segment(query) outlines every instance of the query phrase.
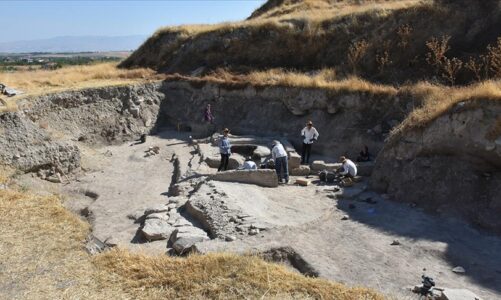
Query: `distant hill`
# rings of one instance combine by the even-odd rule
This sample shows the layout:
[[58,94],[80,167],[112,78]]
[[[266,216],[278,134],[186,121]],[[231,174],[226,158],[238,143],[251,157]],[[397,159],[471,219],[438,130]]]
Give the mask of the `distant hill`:
[[6,42],[0,42],[0,53],[16,53],[39,52],[76,52],[97,51],[101,52],[106,51],[117,51],[134,50],[137,48],[146,40],[147,36],[139,35],[133,35],[129,36],[64,36],[47,39]]

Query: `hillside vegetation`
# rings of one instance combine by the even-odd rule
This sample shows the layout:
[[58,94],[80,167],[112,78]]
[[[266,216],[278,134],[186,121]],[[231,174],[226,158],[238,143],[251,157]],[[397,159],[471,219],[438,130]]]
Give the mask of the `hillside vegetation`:
[[371,81],[390,84],[399,84],[424,80],[450,85],[461,84],[501,77],[501,41],[497,39],[501,34],[501,23],[499,1],[378,1],[282,0],[267,2],[246,21],[211,25],[193,25],[160,29],[126,60],[122,63],[122,67],[147,67],[168,73],[194,74],[207,73],[220,68],[240,74],[273,68],[293,69],[300,72],[308,72],[325,68],[334,69],[339,79],[355,75]]
[[[351,300],[360,299],[383,300],[383,296],[365,288],[349,288],[339,284],[320,279],[308,278],[288,270],[284,266],[268,263],[255,256],[240,256],[232,254],[213,254],[202,256],[195,255],[185,258],[162,256],[154,257],[141,254],[133,254],[123,250],[117,249],[92,257],[86,253],[83,246],[90,231],[89,224],[81,220],[63,207],[59,198],[55,196],[44,197],[33,194],[22,188],[11,187],[7,189],[0,188],[0,225],[2,229],[0,233],[0,256],[2,271],[0,275],[0,299],[83,299],[170,299],[177,298],[203,299],[207,298],[218,299],[260,298],[277,299],[305,298]],[[10,183],[11,176],[15,175],[13,170],[0,168],[0,186]]]

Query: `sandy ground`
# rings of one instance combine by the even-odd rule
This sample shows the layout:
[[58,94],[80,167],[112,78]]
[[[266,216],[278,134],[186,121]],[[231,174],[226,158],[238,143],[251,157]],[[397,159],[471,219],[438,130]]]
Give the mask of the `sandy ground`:
[[[406,289],[420,283],[420,277],[426,267],[426,273],[434,278],[438,287],[461,288],[469,289],[485,299],[501,299],[501,238],[477,231],[461,221],[429,215],[418,208],[389,201],[375,195],[376,204],[335,197],[331,186],[321,186],[314,184],[307,187],[288,185],[272,189],[234,183],[217,183],[219,189],[223,189],[232,199],[239,199],[232,205],[239,210],[272,224],[271,228],[255,236],[250,236],[231,242],[212,240],[198,246],[203,251],[232,251],[244,253],[286,246],[291,247],[323,277],[348,284],[372,287],[398,299],[415,299]],[[161,136],[149,137],[146,144],[110,146],[94,150],[88,149],[83,152],[85,173],[72,183],[64,185],[49,184],[48,191],[66,193],[68,207],[77,211],[87,206],[92,213],[89,217],[96,237],[133,249],[139,249],[162,254],[166,249],[166,241],[143,244],[138,244],[134,242],[139,225],[126,216],[155,204],[168,203],[167,193],[171,180],[173,169],[170,159],[174,153],[180,158],[182,171],[187,173],[191,167],[208,172],[214,172],[203,168],[193,156],[192,148],[186,144],[187,136],[183,134],[167,132]],[[160,155],[145,158],[143,152],[151,146],[160,146]],[[454,274],[451,269],[459,265],[467,269],[465,274]],[[25,184],[34,185],[36,180],[25,177]],[[392,247],[393,240],[398,240],[401,244]],[[356,188],[362,188],[367,183],[361,182]],[[348,204],[355,204],[356,209],[350,209]],[[344,215],[349,215],[349,220],[341,220]]]

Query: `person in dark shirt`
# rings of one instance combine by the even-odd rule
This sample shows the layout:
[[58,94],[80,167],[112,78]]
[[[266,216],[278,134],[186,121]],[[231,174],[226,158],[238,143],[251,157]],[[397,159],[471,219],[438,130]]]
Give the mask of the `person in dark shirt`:
[[357,162],[366,162],[371,160],[371,155],[367,146],[364,146],[364,149],[361,151],[360,152],[358,157],[357,158]]

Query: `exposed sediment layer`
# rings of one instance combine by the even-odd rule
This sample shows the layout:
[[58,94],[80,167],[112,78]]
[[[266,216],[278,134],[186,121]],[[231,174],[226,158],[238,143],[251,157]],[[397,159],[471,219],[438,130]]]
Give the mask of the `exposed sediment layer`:
[[499,189],[501,184],[501,103],[490,101],[478,101],[459,104],[424,128],[414,130],[403,135],[396,136],[388,142],[377,158],[377,164],[372,176],[372,186],[391,195],[397,200],[417,203],[440,213],[446,214],[459,215],[482,227],[501,233],[501,194]]
[[374,187],[393,195],[395,199],[423,204],[440,212],[459,214],[472,222],[501,233],[501,223],[495,218],[501,211],[501,202],[497,188],[501,184],[500,105],[493,101],[461,103],[425,127],[392,137],[386,145],[384,140],[392,127],[398,125],[418,102],[397,93],[376,93],[280,87],[231,86],[206,82],[168,81],[140,85],[97,88],[46,95],[22,100],[19,112],[1,114],[0,119],[0,160],[28,172],[47,166],[60,168],[63,174],[80,167],[78,143],[98,145],[129,141],[144,133],[150,133],[163,123],[175,124],[180,129],[191,129],[194,135],[202,135],[209,132],[202,119],[204,107],[210,102],[217,123],[209,129],[228,127],[236,134],[253,134],[259,136],[279,136],[292,141],[296,148],[301,146],[300,131],[307,120],[312,119],[320,132],[320,138],[313,150],[334,159],[343,153],[354,158],[363,145],[368,145],[374,154],[383,149],[377,160],[372,182]]

